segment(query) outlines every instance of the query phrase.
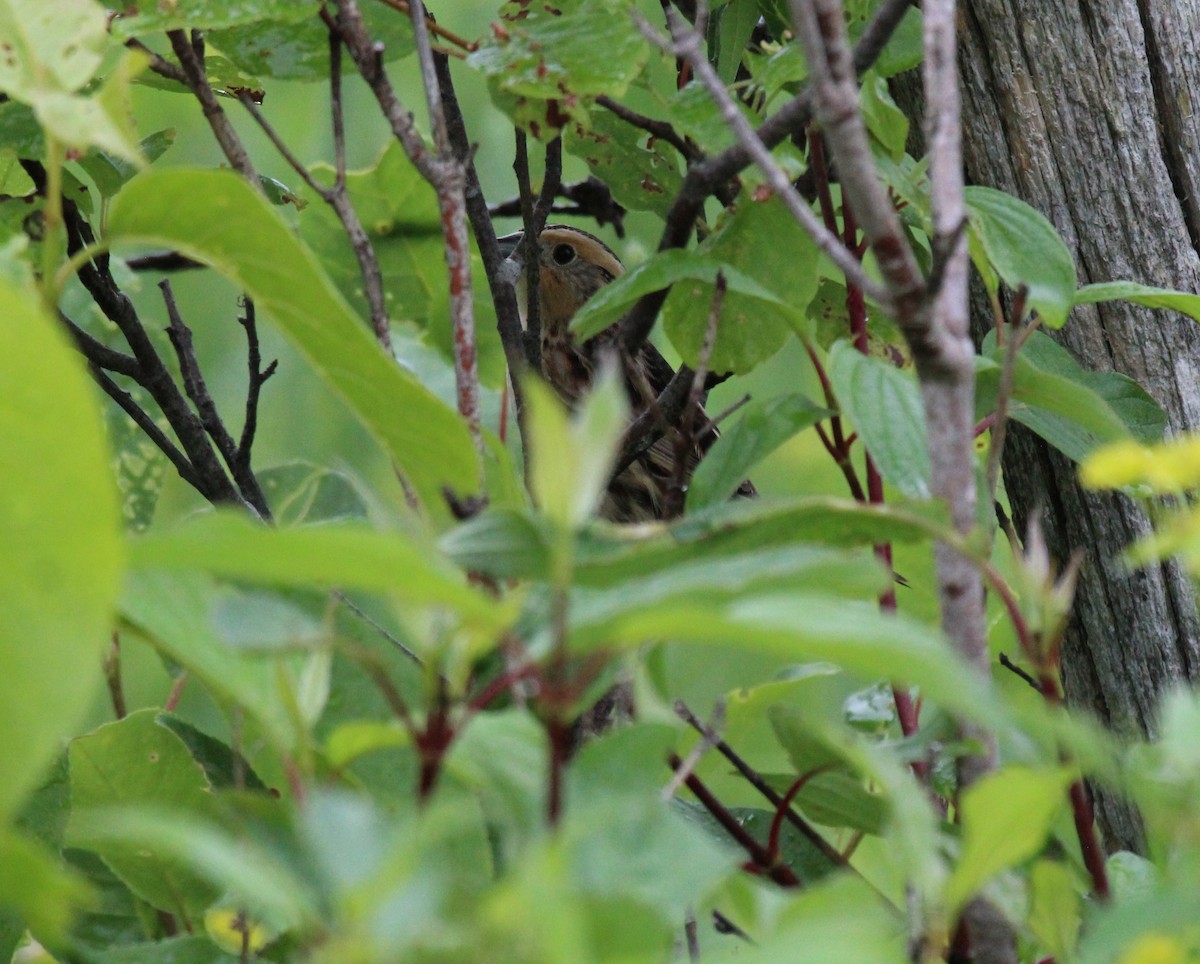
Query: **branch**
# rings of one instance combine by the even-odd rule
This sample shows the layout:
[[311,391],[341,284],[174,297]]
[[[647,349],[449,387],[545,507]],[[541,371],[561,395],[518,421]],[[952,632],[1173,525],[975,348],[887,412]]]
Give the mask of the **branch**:
[[[816,116],[836,163],[843,194],[858,217],[862,231],[872,249],[888,289],[884,303],[911,341],[922,342],[929,336],[924,311],[926,295],[925,281],[904,235],[900,220],[877,174],[865,124],[858,108],[859,90],[840,0],[791,0],[792,18],[800,34],[809,66]],[[847,279],[875,299],[872,289],[859,284],[857,279],[847,273]]]
[[247,297],[243,302],[245,314],[237,319],[246,332],[248,346],[247,355],[249,374],[243,429],[237,450],[237,460],[244,465],[246,471],[250,470],[251,451],[257,427],[258,404],[262,386],[277,371],[278,361],[274,359],[265,369],[261,369],[261,355],[257,331],[255,309],[253,301]]
[[340,36],[407,156],[425,180],[436,190],[440,211],[449,284],[458,408],[468,427],[479,456],[479,482],[483,485],[483,447],[479,411],[479,390],[465,198],[467,178],[465,166],[453,144],[435,55],[431,47],[423,0],[407,0],[429,112],[435,151],[430,151],[415,126],[413,118],[399,100],[383,66],[381,46],[371,41],[355,0],[338,0],[336,19],[323,9],[322,16],[328,26]]
[[[756,840],[694,774],[688,774],[684,779],[684,783],[702,805],[726,831],[749,855],[755,868],[763,873],[776,883],[787,888],[801,887],[801,882],[790,868]],[[673,752],[667,759],[672,770],[679,771],[682,767],[682,760]]]
[[[183,478],[211,502],[246,504],[230,481],[211,446],[202,424],[191,410],[150,340],[130,300],[118,287],[109,269],[109,255],[100,252],[95,258],[80,265],[78,275],[80,281],[107,318],[116,324],[129,346],[137,366],[137,381],[154,399],[186,452],[186,458],[179,457],[172,443],[164,447],[165,437],[149,417],[130,400],[125,404],[120,396],[129,397],[110,381],[113,391],[97,376],[97,380],[173,462]],[[74,254],[95,241],[90,226],[80,213],[74,202],[63,198],[63,214],[67,229],[69,254]],[[46,190],[45,171],[38,162],[22,161],[23,166],[41,192]],[[94,371],[103,374],[97,366]]]
[[152,418],[140,407],[130,394],[122,389],[96,364],[89,362],[89,372],[100,387],[130,418],[147,436],[156,447],[172,462],[181,478],[203,494],[204,486],[187,458],[162,431]]
[[323,186],[285,144],[248,92],[241,92],[239,100],[289,165],[319,197],[332,208],[342,225],[359,265],[363,281],[363,291],[368,303],[373,331],[384,350],[390,354],[392,350],[390,326],[383,289],[382,274],[374,248],[349,197],[346,181],[344,116],[342,94],[341,59],[342,50],[340,38],[331,28],[329,34],[331,111],[335,160],[335,179],[332,187]]
[[697,414],[702,411],[705,380],[712,352],[715,345],[719,320],[727,288],[727,283],[724,274],[718,270],[704,336],[699,354],[697,367],[694,373],[675,441],[674,461],[671,479],[664,500],[663,517],[668,519],[682,514],[684,498],[689,474],[688,469],[691,455],[697,447]]
[[[705,201],[753,161],[748,149],[739,141],[721,153],[702,163],[690,167],[668,214],[658,251],[684,247],[690,238],[693,225],[702,214]],[[860,73],[872,66],[911,5],[910,0],[885,0],[865,29],[854,54],[854,69]],[[812,119],[812,94],[806,89],[764,121],[757,130],[757,138],[771,150],[786,138],[803,129]],[[631,353],[646,340],[670,289],[661,289],[642,296],[620,323],[621,342]]]
[[454,155],[463,166],[465,174],[465,197],[466,209],[483,263],[497,317],[497,326],[511,379],[511,385],[519,430],[524,433],[524,401],[520,377],[526,368],[523,336],[514,288],[504,275],[503,266],[505,257],[500,250],[473,159],[473,150],[469,142],[449,67],[449,59],[435,54],[434,61],[447,121],[447,129]]
[[169,281],[165,279],[159,282],[169,319],[167,332],[177,356],[185,391],[195,407],[201,424],[232,474],[242,495],[263,519],[270,519],[270,513],[265,497],[256,478],[248,468],[248,461],[240,460],[238,449],[220,417],[202,374],[194,348],[191,331],[184,322],[178,310]]
[[435,177],[429,178],[438,195],[444,238],[444,252],[448,269],[458,410],[466,422],[479,456],[478,480],[481,493],[485,487],[483,459],[484,447],[481,431],[477,348],[465,199],[466,175],[463,164],[456,157],[452,146],[429,36],[423,0],[408,0],[434,141],[438,154]]
[[705,155],[697,145],[678,133],[670,123],[652,118],[634,111],[604,94],[596,98],[596,103],[627,123],[648,133],[654,138],[671,144],[689,164],[702,161]]
[[245,148],[220,104],[207,78],[204,63],[204,47],[198,31],[193,31],[191,42],[182,29],[168,31],[167,35],[180,64],[183,82],[201,104],[204,115],[230,165],[241,174],[256,191],[262,192],[261,183]]
[[[619,239],[625,236],[623,224],[626,209],[615,200],[608,186],[593,174],[584,180],[560,185],[557,196],[573,203],[569,205],[553,203],[549,209],[550,213],[562,213],[591,218],[600,226],[611,223]],[[488,209],[492,218],[503,217],[520,217],[522,213],[520,197],[489,205]]]

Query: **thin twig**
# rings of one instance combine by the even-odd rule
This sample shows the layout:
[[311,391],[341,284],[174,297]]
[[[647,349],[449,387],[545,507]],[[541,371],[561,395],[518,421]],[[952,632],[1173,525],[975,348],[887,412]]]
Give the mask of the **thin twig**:
[[119,721],[127,716],[127,705],[123,688],[121,669],[120,638],[118,632],[112,631],[110,646],[104,659],[103,670],[115,718]]
[[540,236],[542,226],[537,224],[536,204],[532,192],[528,153],[528,136],[522,128],[515,128],[514,141],[515,146],[513,167],[517,182],[523,227],[522,248],[522,259],[526,292],[524,348],[527,361],[533,371],[540,372],[542,367],[541,359]]
[[[684,783],[705,809],[748,854],[755,868],[783,887],[792,888],[801,887],[801,882],[790,867],[780,861],[750,834],[694,773],[686,775]],[[668,757],[668,765],[676,772],[682,768],[682,761],[677,754],[671,753]]]
[[[724,756],[744,778],[778,810],[782,808],[783,798],[735,751],[716,732],[693,713],[683,701],[676,701],[674,707],[676,714],[696,730],[710,745]],[[784,809],[785,817],[797,830],[833,864],[840,867],[847,867],[847,862],[839,852],[790,807]]]
[[643,31],[651,41],[687,60],[698,80],[704,85],[726,124],[745,147],[773,190],[796,220],[811,236],[819,249],[828,256],[846,277],[848,283],[859,288],[887,310],[891,300],[891,293],[868,277],[859,261],[813,212],[807,201],[795,189],[790,178],[752,127],[730,95],[705,56],[701,36],[669,8],[666,12],[672,31],[672,40],[668,41],[642,21]]
[[262,386],[277,370],[279,361],[273,360],[265,369],[261,369],[261,355],[257,329],[254,302],[246,296],[242,303],[244,314],[237,319],[245,331],[247,339],[248,384],[243,427],[236,454],[237,460],[246,471],[250,471],[251,452],[257,428],[258,407]]
[[356,616],[378,633],[398,651],[416,665],[423,667],[424,663],[420,656],[407,646],[355,603],[340,590],[335,590],[332,595]]
[[[548,212],[591,218],[601,227],[611,223],[618,238],[625,237],[623,221],[627,210],[614,199],[610,188],[603,181],[590,174],[586,179],[560,185],[556,196],[572,203],[566,204],[553,203]],[[505,217],[520,217],[522,213],[520,196],[489,205],[488,209],[492,218]]]
[[719,321],[727,288],[727,282],[723,272],[718,271],[705,330],[687,401],[676,434],[672,476],[664,498],[663,517],[669,519],[682,513],[691,457],[697,447],[696,422],[698,413],[702,411],[702,402],[709,363],[716,340]]
[[240,458],[238,447],[221,419],[203,376],[194,349],[191,331],[181,317],[168,280],[164,279],[159,283],[167,310],[169,320],[167,332],[177,356],[185,391],[194,405],[201,424],[217,449],[233,477],[243,497],[263,519],[270,519],[270,513],[265,497],[255,476],[249,469],[249,460]]
[[627,123],[648,133],[654,138],[671,144],[687,162],[692,163],[702,161],[705,155],[698,146],[678,133],[670,123],[649,117],[635,111],[616,101],[607,95],[601,95],[596,98],[596,103]]
[[473,159],[473,151],[468,137],[446,57],[435,55],[434,60],[452,148],[465,173],[465,196],[466,210],[482,260],[497,318],[497,327],[511,379],[511,387],[519,432],[525,434],[525,409],[521,380],[526,364],[523,336],[514,288],[505,276],[503,269],[505,258],[500,249]]
[[[754,161],[747,147],[737,139],[729,148],[701,163],[690,167],[667,215],[664,230],[658,247],[659,251],[686,246],[708,198]],[[854,51],[853,68],[860,74],[873,64],[911,6],[911,0],[884,0],[866,26]],[[757,130],[758,139],[770,150],[802,129],[812,120],[813,102],[811,91],[806,89],[765,120]],[[621,340],[627,351],[634,352],[648,337],[669,290],[665,288],[642,296],[620,322]]]
[[[1008,338],[1005,344],[1005,352],[1001,370],[985,472],[987,498],[994,502],[999,479],[1001,460],[1007,437],[1007,427],[1009,403],[1014,387],[1017,356],[1022,343],[1019,333],[1022,329],[1023,317],[1028,295],[1028,286],[1020,285],[1014,295],[1008,327]],[[997,338],[1003,333],[1003,324],[997,328]]]
[[203,493],[205,487],[198,477],[194,468],[187,458],[162,431],[149,414],[144,411],[129,394],[113,381],[103,369],[93,363],[89,363],[89,372],[98,385],[130,418],[147,436],[154,445],[172,462],[181,478],[190,485]]
[[448,270],[458,410],[466,423],[479,457],[478,480],[481,492],[484,487],[483,442],[480,418],[480,391],[477,364],[477,347],[465,198],[466,170],[453,149],[435,61],[431,47],[423,0],[408,0],[413,27],[418,61],[425,90],[431,128],[438,157],[428,179],[437,192],[444,239],[444,252]]
[[[459,35],[439,25],[431,15],[427,13],[425,18],[428,31],[467,53],[473,52],[480,47],[477,42],[467,40]],[[411,15],[411,11],[408,0],[380,0],[386,5],[404,14]]]
[[236,170],[247,180],[256,191],[263,192],[262,185],[246,150],[208,81],[204,64],[203,42],[198,31],[193,31],[190,41],[183,29],[169,30],[167,34],[180,65],[182,74],[181,79],[200,103],[205,117],[218,143],[230,164]]

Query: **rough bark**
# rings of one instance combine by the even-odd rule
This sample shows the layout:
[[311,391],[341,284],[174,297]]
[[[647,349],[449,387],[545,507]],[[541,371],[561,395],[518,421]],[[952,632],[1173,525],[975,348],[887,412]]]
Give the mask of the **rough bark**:
[[[1200,292],[1200,120],[1191,109],[1200,92],[1200,0],[976,0],[960,7],[960,70],[963,84],[964,156],[968,182],[998,187],[1026,201],[1047,215],[1075,254],[1080,284],[1119,279]],[[1064,656],[1065,687],[1072,705],[1089,708],[1117,733],[1153,733],[1159,696],[1175,682],[1200,676],[1200,628],[1194,586],[1177,565],[1127,572],[1118,559],[1119,550],[1149,530],[1145,516],[1125,497],[1082,492],[1074,465],[1026,431],[1013,431],[1004,461],[1005,477],[1019,529],[1040,508],[1052,554],[1064,561],[1077,548],[1088,556]],[[1076,309],[1059,338],[1087,368],[1122,371],[1141,383],[1168,412],[1171,432],[1200,429],[1200,327],[1182,316],[1115,303]],[[1136,813],[1101,787],[1097,791],[1098,816],[1109,848],[1143,849],[1143,835]]]

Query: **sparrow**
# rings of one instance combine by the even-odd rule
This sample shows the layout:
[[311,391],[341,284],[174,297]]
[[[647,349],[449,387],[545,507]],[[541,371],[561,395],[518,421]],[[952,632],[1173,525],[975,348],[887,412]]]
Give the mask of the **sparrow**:
[[[621,358],[633,418],[650,408],[676,372],[650,342],[643,343],[634,357],[621,353],[617,324],[580,344],[570,330],[570,323],[582,304],[625,271],[620,260],[604,242],[588,232],[562,223],[545,226],[538,241],[542,376],[570,408],[588,391],[603,354],[612,353]],[[600,517],[618,523],[644,522],[668,518],[670,486],[682,483],[684,491],[700,459],[718,436],[701,403],[680,421],[695,426],[695,436],[683,447],[684,471],[678,469],[677,429],[662,436],[612,479],[599,511]],[[516,285],[523,326],[527,320],[528,302],[524,264],[529,255],[522,231],[497,239],[508,259],[506,270]],[[748,481],[739,491],[740,496],[754,494]]]

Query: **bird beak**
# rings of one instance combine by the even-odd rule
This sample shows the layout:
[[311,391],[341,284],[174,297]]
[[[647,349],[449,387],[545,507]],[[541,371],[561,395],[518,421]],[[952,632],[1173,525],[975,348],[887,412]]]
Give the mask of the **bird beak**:
[[522,255],[521,243],[524,233],[519,231],[496,239],[502,255],[507,259],[502,266],[502,272],[509,284],[515,285],[521,277],[524,263]]

